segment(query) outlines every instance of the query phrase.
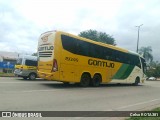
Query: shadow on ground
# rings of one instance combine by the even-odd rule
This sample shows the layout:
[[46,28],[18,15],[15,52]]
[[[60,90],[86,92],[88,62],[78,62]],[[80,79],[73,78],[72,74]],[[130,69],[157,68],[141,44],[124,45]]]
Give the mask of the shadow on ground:
[[45,80],[40,78],[36,78],[35,80],[26,79],[26,80],[22,78],[18,77],[19,78],[15,78],[16,80],[23,81],[47,81]]
[[98,87],[94,87],[90,86],[86,87],[81,87],[78,83],[74,84],[70,84],[66,85],[62,83],[42,83],[42,85],[52,88],[64,89],[65,88],[98,88],[113,87],[139,87],[144,85],[133,86],[135,85],[129,84],[102,84]]
[[82,87],[77,83],[73,83],[65,85],[67,84],[63,84],[63,82],[49,81],[42,79],[38,78],[34,80],[28,80],[30,79],[25,80],[22,78],[16,78],[16,80],[21,81],[27,81],[25,82],[29,81],[28,82],[34,81],[32,82],[39,82],[40,81],[44,83],[40,83],[41,85],[52,88],[64,89],[65,87],[65,89],[68,88],[97,88],[112,87],[139,87],[144,85],[133,86],[135,85],[131,84],[118,84],[120,83],[116,84],[109,83],[107,84],[100,84],[100,86],[98,87],[94,87],[90,86],[86,87]]

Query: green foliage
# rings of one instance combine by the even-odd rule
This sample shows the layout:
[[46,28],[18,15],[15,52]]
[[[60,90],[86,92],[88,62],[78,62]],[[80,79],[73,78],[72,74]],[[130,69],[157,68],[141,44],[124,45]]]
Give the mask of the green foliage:
[[157,60],[156,62],[152,61],[149,65],[149,67],[147,71],[147,76],[149,77],[153,76],[156,77],[160,77],[160,64]]
[[33,53],[32,56],[37,56],[37,53]]
[[148,77],[152,77],[150,76],[156,77],[160,77],[160,64],[157,60],[156,63],[154,60],[153,62],[152,50],[151,46],[147,46],[149,47],[141,47],[139,50],[139,54],[140,52],[141,56],[142,54],[148,64],[148,66],[147,73],[146,73]]
[[85,31],[81,32],[80,32],[79,36],[82,37],[90,39],[98,42],[102,42],[107,44],[116,45],[115,40],[112,36],[109,35],[104,32],[99,32],[95,30],[90,30],[92,29],[88,30]]
[[141,47],[139,50],[139,54],[143,55],[143,56],[147,62],[151,62],[153,59],[152,50],[151,46],[147,46],[149,47]]

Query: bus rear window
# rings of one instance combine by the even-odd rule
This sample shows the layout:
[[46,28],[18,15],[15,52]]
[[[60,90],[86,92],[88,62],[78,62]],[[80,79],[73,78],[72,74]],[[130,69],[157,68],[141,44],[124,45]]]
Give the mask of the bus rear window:
[[37,61],[30,60],[26,60],[25,63],[25,65],[30,66],[37,66]]

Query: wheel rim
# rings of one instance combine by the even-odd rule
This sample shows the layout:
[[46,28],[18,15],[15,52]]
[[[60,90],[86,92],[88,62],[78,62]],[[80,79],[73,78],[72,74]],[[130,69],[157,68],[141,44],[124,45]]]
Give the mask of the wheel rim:
[[101,80],[100,76],[96,75],[96,77],[95,75],[92,82],[93,86],[95,86],[96,87],[100,85]]
[[81,86],[85,87],[89,85],[90,79],[88,75],[83,75],[81,79],[81,84],[80,82]]
[[33,74],[31,74],[30,78],[31,80],[35,79],[35,75]]
[[86,78],[83,78],[82,80],[82,84],[86,86],[87,84],[88,83]]

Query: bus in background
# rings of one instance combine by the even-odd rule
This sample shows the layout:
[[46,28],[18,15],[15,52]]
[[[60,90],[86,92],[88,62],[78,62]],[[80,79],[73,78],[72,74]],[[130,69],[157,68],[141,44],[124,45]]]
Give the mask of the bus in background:
[[80,85],[85,87],[89,85],[98,86],[102,83],[116,82],[119,83],[132,83],[136,85],[145,81],[145,60],[136,53],[114,46],[98,42],[77,36],[67,33],[59,31],[50,31],[45,33],[41,34],[38,44],[38,73],[39,77],[49,80],[60,81],[68,85],[71,82],[80,83]]
[[15,64],[15,69],[14,73],[16,75],[14,76],[23,77],[23,79],[25,79],[30,78],[28,79],[32,80],[36,79],[37,75],[37,57],[35,56],[24,55],[24,56],[18,58],[17,61],[16,66]]

